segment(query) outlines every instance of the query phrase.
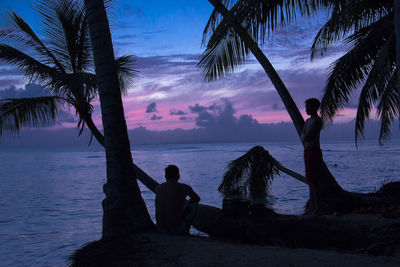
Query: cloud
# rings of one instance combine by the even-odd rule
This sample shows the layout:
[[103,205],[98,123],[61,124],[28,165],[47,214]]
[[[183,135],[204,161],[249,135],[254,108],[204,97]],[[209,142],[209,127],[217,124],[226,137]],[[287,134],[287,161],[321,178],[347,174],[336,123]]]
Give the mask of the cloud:
[[189,106],[190,111],[193,113],[197,113],[206,112],[207,108],[207,107],[202,106],[197,103],[196,102],[195,106]]
[[172,109],[170,111],[170,115],[185,115],[188,113],[183,112],[185,111]]
[[234,129],[238,130],[239,129],[251,128],[260,124],[250,115],[246,114],[242,115],[238,118],[234,116],[236,112],[230,100],[223,98],[219,103],[215,103],[208,107],[201,106],[199,103],[194,106],[189,106],[190,110],[198,116],[195,119],[196,126],[201,127],[213,131],[219,131],[226,132]]
[[8,88],[1,90],[0,91],[0,98],[28,98],[33,97],[48,96],[50,95],[47,90],[42,87],[42,86],[35,84],[26,84],[24,89],[20,88],[17,89],[15,86],[11,86]]
[[156,105],[156,104],[157,103],[153,102],[147,106],[146,109],[146,113],[150,113],[157,112]]
[[156,120],[160,120],[164,117],[160,116],[157,116],[154,114],[151,118],[152,121]]

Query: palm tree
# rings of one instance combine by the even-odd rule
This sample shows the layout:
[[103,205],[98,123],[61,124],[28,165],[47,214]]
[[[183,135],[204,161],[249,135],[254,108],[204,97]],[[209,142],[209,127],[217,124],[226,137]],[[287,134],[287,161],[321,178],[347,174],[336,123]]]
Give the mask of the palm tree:
[[246,197],[249,196],[252,198],[263,197],[267,195],[269,184],[272,180],[280,171],[285,173],[302,182],[307,184],[306,178],[303,176],[283,166],[274,158],[270,154],[267,150],[260,146],[255,146],[243,155],[229,163],[218,190],[227,196],[231,196],[238,195]]
[[394,8],[392,0],[354,0],[350,1],[338,0],[328,4],[331,11],[329,19],[316,36],[312,48],[312,58],[323,56],[332,43],[342,40],[347,46],[347,52],[332,64],[321,103],[321,115],[327,125],[331,123],[338,110],[343,109],[349,101],[351,95],[360,89],[360,94],[356,118],[355,136],[356,144],[359,137],[363,135],[366,119],[370,117],[371,111],[376,106],[377,115],[380,119],[381,123],[379,140],[381,144],[390,136],[390,126],[394,119],[398,117],[400,105],[396,61],[396,42],[394,18]]
[[[19,99],[0,99],[0,137],[4,131],[18,132],[22,127],[33,127],[47,125],[56,119],[59,108],[65,105],[74,107],[80,118],[78,124],[81,133],[86,125],[99,144],[105,146],[104,137],[94,123],[91,116],[92,108],[91,101],[98,95],[96,75],[92,72],[93,66],[92,54],[89,37],[86,14],[81,2],[70,0],[58,0],[54,1],[39,1],[39,11],[43,18],[44,33],[48,40],[48,46],[39,38],[25,21],[14,12],[8,12],[8,20],[12,27],[5,30],[0,30],[0,37],[18,42],[31,49],[33,54],[41,59],[39,60],[7,44],[0,44],[0,59],[21,69],[29,79],[40,83],[49,90],[50,96]],[[132,68],[134,61],[132,56],[123,56],[116,59],[116,63],[121,91],[124,93],[136,71]],[[135,173],[141,182],[154,192],[158,183],[132,162]]]
[[[64,105],[73,107],[79,117],[78,127],[80,135],[86,125],[98,142],[104,146],[104,140],[103,136],[94,123],[91,116],[92,108],[91,102],[97,97],[97,81],[93,69],[93,62],[85,11],[79,1],[65,0],[56,1],[39,1],[37,9],[42,17],[44,35],[47,41],[42,41],[25,21],[13,11],[8,12],[6,19],[11,26],[6,29],[0,30],[0,37],[6,40],[10,40],[14,44],[22,43],[24,51],[5,43],[0,43],[0,60],[15,66],[24,72],[25,76],[31,81],[37,82],[49,90],[49,96],[42,97],[15,99],[0,99],[0,135],[5,131],[17,132],[24,127],[35,127],[49,124],[57,118],[59,108]],[[116,60],[118,68],[118,73],[123,93],[136,72],[133,68],[133,56],[122,56]]]
[[[117,86],[113,85],[112,89],[116,89],[120,99],[107,99],[102,102],[109,102],[114,101],[111,108],[103,115],[103,124],[109,126],[111,121],[119,121],[111,131],[111,137],[104,138],[93,122],[91,116],[92,109],[91,102],[98,94],[97,85],[104,84],[96,79],[96,74],[90,72],[93,68],[92,52],[89,37],[87,18],[85,10],[79,1],[65,0],[59,0],[50,2],[39,2],[38,9],[43,18],[45,34],[48,40],[48,45],[41,41],[25,21],[14,12],[8,12],[8,18],[13,28],[0,31],[0,37],[7,38],[21,42],[26,46],[32,49],[32,53],[40,59],[35,58],[7,44],[0,44],[0,59],[21,68],[30,80],[38,81],[49,90],[50,96],[33,98],[13,99],[3,99],[0,103],[0,135],[3,130],[19,131],[22,127],[31,126],[39,126],[49,123],[55,119],[60,105],[66,104],[75,108],[79,118],[78,126],[82,132],[86,124],[95,138],[101,145],[106,146],[108,182],[104,187],[107,198],[104,200],[103,237],[124,235],[152,228],[152,223],[140,193],[135,176],[139,172],[145,178],[149,179],[153,188],[157,183],[149,177],[132,162],[121,103],[120,88],[123,92],[135,71],[132,67],[133,59],[130,55],[121,57],[108,63],[112,71],[117,71]],[[116,112],[122,112],[122,116],[113,114],[114,107],[121,108]],[[103,127],[106,135],[110,136],[110,127]],[[124,126],[126,138],[119,137],[124,133]],[[118,125],[123,129],[114,129]]]
[[255,146],[242,156],[230,162],[224,175],[223,180],[218,190],[226,195],[226,196],[238,194],[245,196],[249,196],[253,198],[263,197],[267,195],[268,190],[268,186],[276,174],[278,174],[278,168],[276,165],[277,161],[265,150],[260,146]]
[[[274,29],[279,16],[276,14],[282,14],[280,18],[282,22],[289,21],[296,13],[291,9],[299,3],[302,4],[303,12],[308,12],[312,8],[317,9],[318,0],[313,6],[306,1],[284,1],[278,0],[274,1],[240,0],[236,1],[224,0],[222,2],[218,0],[208,0],[215,8],[207,24],[203,37],[203,43],[207,45],[198,65],[206,79],[211,80],[221,77],[226,73],[234,70],[240,65],[244,63],[246,57],[252,53],[259,62],[275,87],[283,102],[291,118],[300,137],[304,122],[300,112],[281,79],[267,58],[258,46],[257,41],[262,42],[266,34],[265,31]],[[322,170],[321,183],[322,196],[324,195],[324,201],[332,203],[339,200],[345,192],[338,184],[323,162]],[[230,12],[225,6],[231,7]]]
[[113,48],[109,26],[103,0],[85,0],[85,6],[87,11],[91,40],[93,48],[96,71],[98,82],[105,141],[107,168],[107,182],[104,186],[104,190],[106,197],[103,203],[103,237],[116,236],[122,236],[129,234],[136,233],[151,229],[153,225],[140,192],[132,165],[132,158],[120,91],[117,70],[115,64]]

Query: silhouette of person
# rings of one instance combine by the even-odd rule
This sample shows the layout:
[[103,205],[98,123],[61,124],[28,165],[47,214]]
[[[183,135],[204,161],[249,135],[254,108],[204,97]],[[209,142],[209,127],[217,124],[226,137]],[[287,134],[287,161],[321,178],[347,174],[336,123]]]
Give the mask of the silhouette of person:
[[304,146],[305,175],[309,185],[310,199],[309,207],[306,212],[308,214],[318,214],[320,210],[320,172],[322,161],[322,154],[320,146],[320,133],[323,125],[322,120],[318,115],[318,110],[320,106],[320,101],[315,98],[310,98],[305,101],[306,113],[311,117],[306,120],[301,136]]
[[[197,204],[200,200],[200,198],[189,185],[178,182],[180,176],[178,167],[174,165],[168,165],[165,169],[165,174],[166,182],[163,183],[157,186],[156,191],[155,203],[156,211],[156,225],[159,232],[171,234],[184,235],[188,235],[192,221],[194,217]],[[186,200],[187,196],[190,198],[188,202]]]

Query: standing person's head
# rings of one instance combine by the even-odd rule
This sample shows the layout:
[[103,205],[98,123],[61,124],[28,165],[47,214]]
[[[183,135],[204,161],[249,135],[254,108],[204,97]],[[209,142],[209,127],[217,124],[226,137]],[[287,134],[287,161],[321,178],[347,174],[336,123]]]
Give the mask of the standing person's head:
[[179,170],[179,168],[177,166],[173,165],[168,165],[165,169],[165,177],[167,181],[169,180],[178,181],[180,177]]
[[317,112],[320,106],[320,101],[316,98],[310,98],[305,101],[306,113],[311,116],[313,115],[317,115]]

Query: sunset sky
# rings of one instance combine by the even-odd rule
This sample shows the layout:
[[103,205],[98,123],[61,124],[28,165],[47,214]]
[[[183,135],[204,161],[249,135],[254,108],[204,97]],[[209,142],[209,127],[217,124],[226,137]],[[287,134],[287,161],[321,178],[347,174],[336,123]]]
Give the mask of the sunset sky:
[[[229,113],[239,120],[241,115],[249,115],[260,123],[272,123],[290,120],[278,95],[260,65],[252,57],[235,73],[229,75],[218,81],[206,82],[196,67],[199,57],[204,49],[201,45],[202,33],[213,8],[207,0],[183,1],[158,1],[152,0],[140,1],[116,0],[109,11],[114,46],[116,55],[134,54],[137,58],[137,68],[140,72],[138,77],[123,98],[128,128],[132,129],[142,126],[150,130],[165,130],[178,128],[187,129],[202,127],[201,123],[211,118],[220,122],[224,120],[224,114]],[[296,24],[284,29],[278,29],[269,39],[263,47],[265,53],[279,73],[301,111],[304,115],[303,101],[311,96],[321,98],[328,65],[341,53],[333,53],[328,57],[312,62],[310,60],[310,47],[314,36],[324,21],[323,15],[310,19],[299,19]],[[33,95],[28,91],[37,87],[25,87],[27,82],[19,72],[0,62],[0,99],[15,95],[17,90],[20,96]],[[0,1],[1,10],[11,8],[27,20],[32,27],[40,33],[37,27],[39,17],[34,13],[31,0]],[[73,116],[66,112],[60,115],[59,125],[68,126],[75,126]],[[337,121],[348,121],[354,118],[355,109],[348,108],[338,117]],[[96,105],[95,120],[97,124],[101,124],[98,105]]]

